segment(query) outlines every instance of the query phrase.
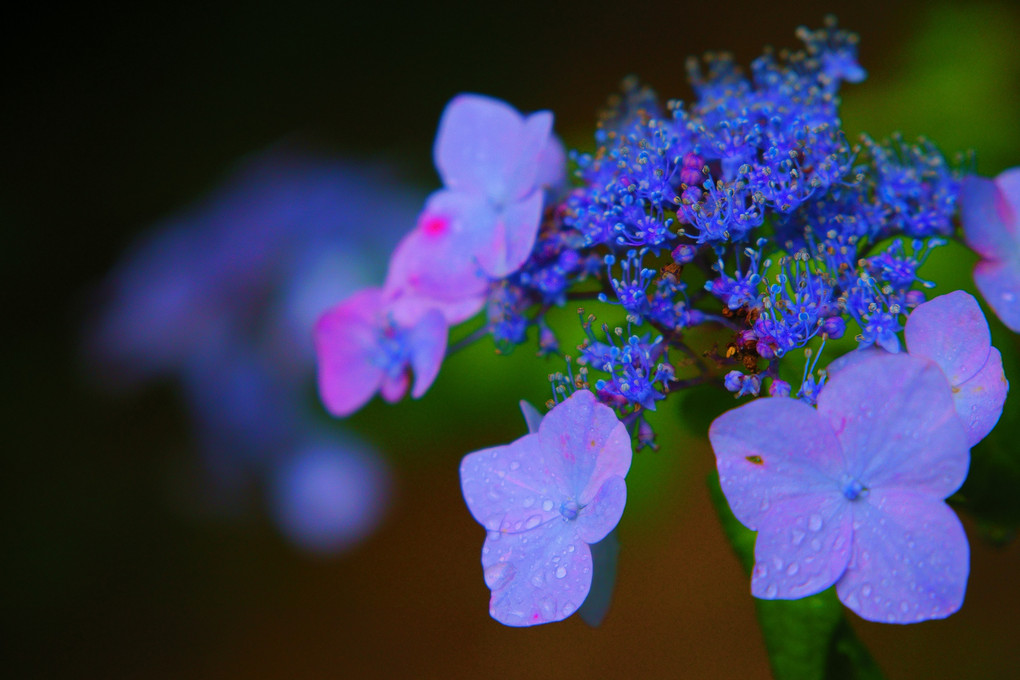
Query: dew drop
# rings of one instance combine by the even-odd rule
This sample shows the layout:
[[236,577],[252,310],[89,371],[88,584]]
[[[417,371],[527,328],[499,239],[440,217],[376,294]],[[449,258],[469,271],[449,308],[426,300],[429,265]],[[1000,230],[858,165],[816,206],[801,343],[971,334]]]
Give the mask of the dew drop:
[[556,578],[561,579],[565,577],[567,573],[567,571],[564,567],[560,566],[555,572]]
[[782,569],[783,565],[783,562],[781,558],[777,556],[774,556],[772,561],[775,569],[778,570]]
[[523,500],[523,504],[525,508],[529,508],[534,505],[535,501],[534,497],[527,497]]
[[533,529],[538,526],[541,522],[541,515],[531,515],[527,520],[525,525],[525,529]]
[[562,605],[561,612],[566,616],[567,616],[574,612],[576,608],[572,602],[568,601]]
[[800,545],[803,541],[806,535],[805,532],[795,529],[794,529],[792,533],[792,541],[795,546]]
[[765,592],[766,598],[771,599],[775,598],[778,593],[778,588],[775,583],[771,583],[767,588]]
[[872,591],[870,584],[865,583],[861,588],[861,592],[864,597],[869,597]]
[[571,553],[575,552],[576,547],[572,544],[568,546],[567,551]]
[[554,505],[553,500],[547,499],[542,503],[542,507],[544,511],[548,512],[552,510]]
[[497,562],[484,569],[484,579],[487,586],[492,590],[497,590],[503,587],[512,579],[517,570],[510,564],[505,562]]
[[812,531],[819,531],[822,527],[823,521],[821,516],[817,514],[812,514],[808,521],[808,528]]
[[520,461],[512,461],[509,466],[510,470],[515,470],[519,469],[520,465]]
[[797,573],[799,569],[799,565],[795,562],[790,564],[786,571],[787,575],[792,577]]
[[821,542],[820,540],[816,538],[811,541],[811,548],[816,551],[820,551],[822,546]]
[[906,614],[909,610],[909,606],[908,602],[904,601],[900,603],[900,611]]

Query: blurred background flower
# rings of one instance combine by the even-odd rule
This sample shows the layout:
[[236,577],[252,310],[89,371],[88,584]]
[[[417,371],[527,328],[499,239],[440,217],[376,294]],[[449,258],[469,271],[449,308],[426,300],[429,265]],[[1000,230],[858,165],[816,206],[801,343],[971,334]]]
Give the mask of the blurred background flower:
[[192,207],[156,225],[133,245],[100,287],[96,317],[90,321],[85,345],[99,387],[137,388],[142,381],[171,377],[178,381],[201,455],[192,504],[232,515],[251,514],[252,496],[261,487],[270,495],[269,512],[280,528],[299,548],[333,554],[349,547],[376,527],[386,503],[389,483],[385,464],[369,446],[349,434],[332,436],[314,397],[315,360],[311,332],[320,313],[362,287],[382,283],[387,257],[401,235],[413,226],[423,197],[380,167],[331,160],[283,143],[241,162],[220,187]]
[[[440,185],[430,165],[435,128],[445,103],[458,92],[480,92],[506,100],[522,111],[552,110],[567,147],[590,148],[597,110],[625,75],[636,74],[665,97],[689,98],[683,59],[710,50],[729,50],[745,66],[767,45],[793,48],[798,24],[818,26],[828,10],[861,35],[860,58],[869,80],[843,88],[842,118],[849,133],[928,135],[949,156],[973,147],[979,172],[990,177],[1020,161],[1020,65],[1015,44],[1020,17],[1014,2],[835,2],[807,10],[802,2],[733,3],[490,3],[454,9],[360,3],[141,5],[126,8],[26,6],[6,23],[8,135],[0,179],[5,287],[4,367],[7,504],[5,614],[15,631],[6,642],[13,677],[406,677],[410,668],[420,677],[769,677],[768,666],[745,577],[714,517],[703,480],[714,465],[705,434],[710,419],[733,404],[730,394],[707,392],[662,404],[655,415],[661,451],[637,454],[628,479],[628,509],[617,530],[621,546],[617,590],[604,624],[594,632],[579,621],[510,632],[489,619],[477,548],[483,534],[463,506],[456,470],[464,453],[523,435],[517,400],[541,404],[549,397],[546,374],[562,366],[535,359],[526,348],[498,359],[484,342],[450,360],[425,399],[391,407],[375,401],[346,422],[327,420],[305,378],[299,333],[334,276],[349,273],[344,250],[328,255],[309,237],[270,236],[258,213],[300,208],[270,190],[230,193],[287,174],[268,165],[338,167],[374,219],[410,182],[422,195]],[[998,431],[975,448],[963,520],[973,547],[971,579],[963,609],[948,620],[904,628],[852,621],[890,678],[1010,677],[1017,666],[1020,542],[1007,540],[1016,524],[1020,463],[1013,452],[1020,400],[1008,399]],[[326,444],[389,467],[388,520],[329,560],[318,555],[323,537],[345,534],[306,518],[340,517],[351,475]],[[926,264],[941,291],[971,287],[972,252],[950,248]],[[88,318],[121,325],[119,351],[81,356],[82,328]],[[209,452],[243,449],[252,431],[294,442],[275,451],[214,458]],[[1016,336],[989,320],[1008,376],[1018,375]],[[402,183],[370,181],[366,157],[397,169]],[[216,227],[227,214],[248,215],[251,234]],[[296,131],[302,144],[274,145],[267,156],[239,159]],[[150,326],[103,317],[119,305]],[[186,276],[173,274],[173,253],[188,261]],[[306,419],[261,418],[292,408]],[[286,394],[284,407],[253,397]],[[144,304],[147,295],[164,300],[162,312]],[[229,500],[216,512],[200,498]],[[222,189],[224,169],[241,163]],[[577,323],[570,308],[559,319],[566,325]],[[245,311],[222,312],[240,298]]]

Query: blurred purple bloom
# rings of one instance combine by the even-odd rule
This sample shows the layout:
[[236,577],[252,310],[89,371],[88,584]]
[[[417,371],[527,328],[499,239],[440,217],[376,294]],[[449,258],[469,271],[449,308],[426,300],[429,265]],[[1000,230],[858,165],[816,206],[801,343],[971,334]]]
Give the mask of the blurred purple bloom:
[[829,380],[819,396],[817,410],[801,402],[783,398],[760,399],[721,415],[711,426],[709,436],[716,454],[721,486],[737,519],[758,533],[751,587],[754,596],[767,599],[796,599],[817,593],[835,584],[840,600],[866,620],[905,623],[947,617],[962,605],[969,569],[969,547],[961,523],[943,500],[958,489],[967,475],[969,456],[966,434],[956,411],[945,375],[933,362],[904,354],[878,354],[845,368]]
[[1003,323],[1013,331],[1020,332],[1020,166],[1005,171],[993,180],[972,176],[964,179],[960,196],[962,226],[967,243],[983,258],[975,267],[973,274],[978,289]]
[[388,504],[389,475],[379,458],[369,449],[352,441],[319,440],[298,450],[294,455],[281,460],[272,474],[271,509],[274,519],[285,535],[299,547],[310,552],[332,554],[346,550],[364,538],[376,528]]
[[629,433],[610,408],[598,402],[590,392],[581,389],[555,407],[542,420],[536,433],[528,434],[513,443],[471,453],[463,459],[460,470],[463,495],[473,516],[488,532],[481,555],[485,581],[491,592],[490,615],[507,626],[527,626],[561,620],[574,613],[587,597],[592,584],[592,553],[589,546],[603,540],[620,521],[626,500],[626,477],[632,457]]
[[[306,404],[306,391],[315,374],[312,332],[316,319],[331,304],[381,276],[386,254],[414,220],[421,198],[412,191],[393,189],[393,177],[381,169],[352,165],[278,147],[248,160],[221,187],[192,207],[156,226],[154,232],[137,244],[104,284],[104,305],[90,329],[88,348],[106,383],[132,384],[161,375],[180,379],[208,473],[216,487],[211,495],[237,505],[258,477],[286,469],[282,463],[315,439],[337,459],[364,456],[368,449],[323,438]],[[351,476],[345,483],[365,489],[365,498],[380,486],[371,480],[383,473],[383,464],[344,463]],[[358,516],[335,516],[336,531],[354,537]],[[337,532],[337,545],[348,544]]]

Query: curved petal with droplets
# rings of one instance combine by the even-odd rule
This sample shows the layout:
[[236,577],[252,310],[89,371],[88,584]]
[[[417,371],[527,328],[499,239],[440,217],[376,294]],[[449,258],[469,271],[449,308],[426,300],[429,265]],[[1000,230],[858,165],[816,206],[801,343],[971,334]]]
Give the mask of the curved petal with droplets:
[[911,491],[875,489],[867,498],[853,504],[855,530],[851,558],[846,571],[837,584],[837,592],[841,601],[864,619],[889,623],[909,623],[946,617],[957,611],[963,602],[969,571],[969,546],[962,526],[955,514],[942,500]]
[[775,503],[805,494],[819,494],[823,496],[838,492],[845,468],[839,445],[829,425],[814,409],[800,401],[783,397],[758,399],[721,415],[710,425],[709,438],[716,455],[721,487],[737,519],[750,529],[757,529]]
[[963,291],[955,291],[936,297],[916,307],[907,319],[904,331],[907,348],[910,354],[933,360],[942,369],[952,386],[957,386],[976,375],[985,364],[991,344],[989,327],[977,301],[969,294]]
[[578,539],[570,522],[556,518],[557,526],[513,534],[489,533],[482,549],[482,563],[486,585],[492,590],[490,602],[490,616],[508,626],[528,626],[562,620],[575,612],[588,595],[592,580],[592,558],[588,544]]
[[556,460],[556,468],[565,476],[564,485],[568,497],[584,505],[590,503],[608,479],[614,476],[625,477],[630,467],[632,455],[630,436],[612,409],[599,402],[592,393],[586,390],[579,390],[556,406],[543,419],[538,432],[543,452]]
[[963,425],[957,414],[950,385],[941,369],[931,361],[901,353],[877,356],[858,363],[840,372],[828,381],[818,398],[818,413],[828,421],[840,442],[850,476],[866,487],[903,487],[925,492],[941,499],[953,493],[965,479],[969,465],[969,450]]
[[1015,332],[1020,332],[1020,252],[1001,260],[988,260],[979,262],[974,266],[973,277],[977,288],[1003,324]]
[[973,377],[955,388],[953,396],[957,412],[965,425],[968,445],[972,447],[982,440],[994,427],[1001,416],[1009,385],[1004,374],[1000,352],[992,346],[984,367]]
[[835,487],[829,494],[813,493],[785,499],[775,503],[760,522],[755,547],[755,565],[752,575],[751,590],[755,597],[766,599],[796,599],[818,593],[834,584],[846,568],[852,543],[852,514],[849,501]]

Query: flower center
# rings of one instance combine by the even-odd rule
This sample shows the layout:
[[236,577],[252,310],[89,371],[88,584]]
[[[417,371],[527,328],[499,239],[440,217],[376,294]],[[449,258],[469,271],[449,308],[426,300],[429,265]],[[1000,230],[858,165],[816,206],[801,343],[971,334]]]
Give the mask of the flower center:
[[846,498],[851,501],[854,501],[863,496],[867,496],[868,492],[868,488],[864,486],[860,481],[853,479],[844,485],[843,489],[843,493]]
[[560,512],[563,517],[568,520],[574,520],[577,518],[580,508],[577,502],[572,500],[568,500],[561,504],[560,508]]

